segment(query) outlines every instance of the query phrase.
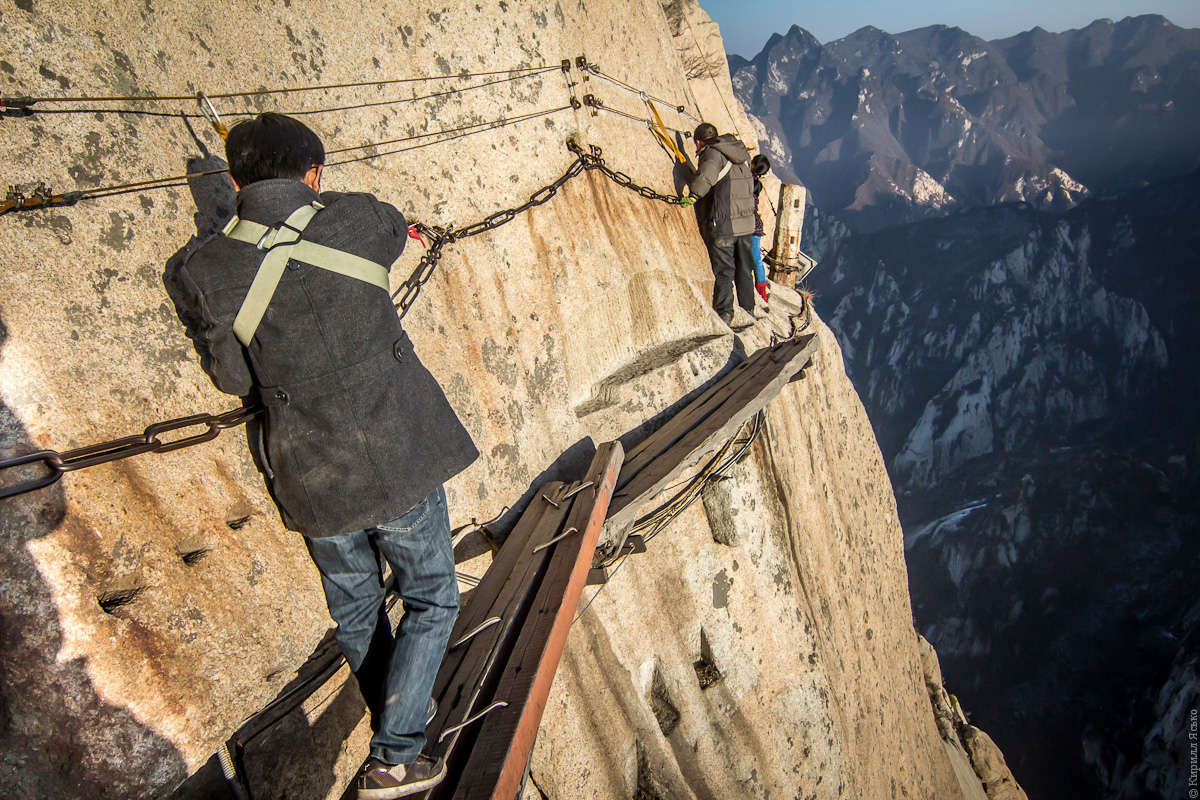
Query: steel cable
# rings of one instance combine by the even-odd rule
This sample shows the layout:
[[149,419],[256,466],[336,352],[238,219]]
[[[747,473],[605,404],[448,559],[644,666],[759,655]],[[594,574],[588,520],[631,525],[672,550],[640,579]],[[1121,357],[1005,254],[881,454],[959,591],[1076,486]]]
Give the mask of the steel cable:
[[[403,98],[365,102],[348,105],[316,109],[291,110],[278,112],[290,116],[299,116],[312,115],[415,102],[460,94],[525,78],[533,77],[553,71],[561,71],[558,65],[523,74],[494,80],[470,86],[450,89],[409,98]],[[250,117],[258,115],[259,111],[235,111],[224,113],[225,117]]]
[[587,63],[582,68],[594,75],[641,97],[648,98],[671,108],[680,114],[688,117],[698,123],[703,121],[689,112],[683,104],[678,104],[666,99],[655,96],[603,72],[596,64]]
[[[288,116],[307,116],[368,108],[398,105],[456,95],[561,70],[560,66],[553,66],[469,86],[445,90],[412,97],[370,101],[313,109],[304,109],[277,111]],[[137,116],[147,116],[192,119],[206,119],[205,115],[200,113],[157,111],[138,109],[69,108],[65,109],[36,109],[35,114],[72,114],[76,113],[129,114]],[[261,111],[225,111],[221,115],[228,118],[257,116]],[[193,96],[189,99],[194,101],[197,97]]]
[[[218,93],[205,93],[211,99],[221,99],[295,93],[334,89],[366,87],[441,80],[449,80],[491,76],[519,72],[537,72],[561,68],[557,66],[540,65],[535,67],[520,67],[511,69],[474,72],[461,72],[449,75],[435,76],[419,76],[371,81],[362,81],[270,89],[247,90]],[[26,104],[80,102],[153,102],[196,101],[196,94],[183,95],[144,95],[85,97],[28,97],[14,98]]]
[[[72,205],[84,199],[96,199],[138,191],[148,191],[179,186],[192,179],[218,174],[227,173],[228,169],[217,169],[79,190],[53,196],[42,186],[31,196],[36,202],[31,202],[23,195],[11,191],[6,201],[0,202],[0,216],[10,210]],[[537,112],[449,129],[331,150],[326,153],[335,154],[434,137],[445,137],[416,146],[395,149],[328,163],[329,167],[379,158],[453,140],[564,111],[572,107],[567,105]]]
[[424,147],[503,127],[525,121],[558,113],[571,108],[570,104],[551,109],[525,114],[510,118],[468,125],[457,128],[443,130],[394,139],[336,149],[327,151],[327,155],[337,154],[407,142],[438,136],[445,136],[445,138],[412,147],[395,149],[353,158],[330,162],[326,166],[331,167],[368,160]]

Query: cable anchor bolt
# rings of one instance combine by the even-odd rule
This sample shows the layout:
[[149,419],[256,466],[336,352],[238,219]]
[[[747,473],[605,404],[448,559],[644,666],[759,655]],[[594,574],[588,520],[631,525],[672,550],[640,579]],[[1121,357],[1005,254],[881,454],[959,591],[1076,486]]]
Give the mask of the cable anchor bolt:
[[18,97],[0,97],[0,116],[19,117],[24,117],[31,116],[36,112],[30,107],[37,102],[33,97],[27,96],[20,96]]

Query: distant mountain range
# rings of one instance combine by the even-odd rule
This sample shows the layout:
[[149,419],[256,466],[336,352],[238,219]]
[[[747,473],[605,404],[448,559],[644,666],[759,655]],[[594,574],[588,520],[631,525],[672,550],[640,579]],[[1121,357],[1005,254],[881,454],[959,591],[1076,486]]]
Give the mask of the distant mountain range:
[[803,247],[821,263],[809,281],[874,426],[900,506],[916,621],[941,656],[946,682],[997,741],[1031,798],[1161,800],[1186,796],[1188,713],[1200,706],[1200,604],[1193,575],[1200,560],[1200,102],[1200,30],[1180,29],[1161,17],[1142,16],[1053,35],[1039,29],[991,43],[954,28],[934,27],[893,35],[869,27],[825,46],[798,27],[772,39],[753,61],[730,57],[734,86],[759,127],[760,143],[783,178],[803,181],[816,204],[806,224]]
[[1102,19],[1081,30],[1053,34],[1037,28],[1005,40],[986,41],[954,27],[936,26],[894,35],[869,27],[824,46],[799,26],[772,38],[753,60],[729,56],[734,89],[754,119],[763,149],[781,168],[781,175],[804,182],[821,210],[835,214],[854,230],[870,230],[964,208],[1020,200],[1048,210],[1065,210],[1087,196],[1169,178],[1200,166],[1200,30],[1179,28],[1160,16],[1142,16],[1115,23]]
[[1004,751],[1014,773],[1033,797],[1130,799],[1183,797],[1187,729],[1180,714],[1200,706],[1200,607],[1194,581],[1200,554],[1200,317],[1200,178],[1199,172],[1151,187],[1083,203],[1061,216],[1010,203],[855,236],[819,214],[810,229],[821,268],[813,277],[817,302],[842,346],[846,366],[869,413],[892,477],[903,526],[915,616],[923,634],[937,647],[950,690],[959,693]]

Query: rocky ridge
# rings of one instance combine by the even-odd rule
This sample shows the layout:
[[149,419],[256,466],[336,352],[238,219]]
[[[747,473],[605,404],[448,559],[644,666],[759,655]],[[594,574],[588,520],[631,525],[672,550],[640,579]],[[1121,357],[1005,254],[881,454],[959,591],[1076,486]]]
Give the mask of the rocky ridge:
[[941,655],[950,683],[1005,750],[1016,772],[1033,793],[1063,797],[1169,797],[1184,775],[1186,726],[1175,723],[1195,695],[1195,613],[1186,602],[1200,523],[1195,497],[1200,436],[1191,407],[1197,391],[1194,305],[1200,295],[1195,265],[1200,262],[1200,173],[1137,190],[1089,200],[1060,217],[1016,204],[968,211],[867,235],[853,235],[829,217],[815,214],[808,229],[824,269],[812,279],[877,432],[898,497],[916,618]]
[[1099,20],[1083,29],[1052,34],[1038,28],[1008,39],[987,41],[955,27],[933,26],[894,35],[869,26],[825,45],[797,26],[771,39],[754,59],[730,58],[734,89],[750,113],[765,152],[809,188],[819,209],[837,215],[856,230],[866,231],[962,209],[1018,201],[1051,211],[1064,211],[1090,195],[1170,178],[1200,166],[1200,152],[1191,133],[1200,119],[1200,31],[1176,27],[1160,16],[1148,15],[1116,21]]

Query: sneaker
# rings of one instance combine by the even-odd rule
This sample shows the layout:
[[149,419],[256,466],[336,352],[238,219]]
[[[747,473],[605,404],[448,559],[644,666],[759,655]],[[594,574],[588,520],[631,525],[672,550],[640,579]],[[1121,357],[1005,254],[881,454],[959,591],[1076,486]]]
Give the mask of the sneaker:
[[402,765],[390,766],[375,758],[368,758],[357,775],[355,782],[358,800],[391,800],[424,792],[440,783],[447,773],[444,759],[435,761],[422,754],[414,762],[406,766]]

